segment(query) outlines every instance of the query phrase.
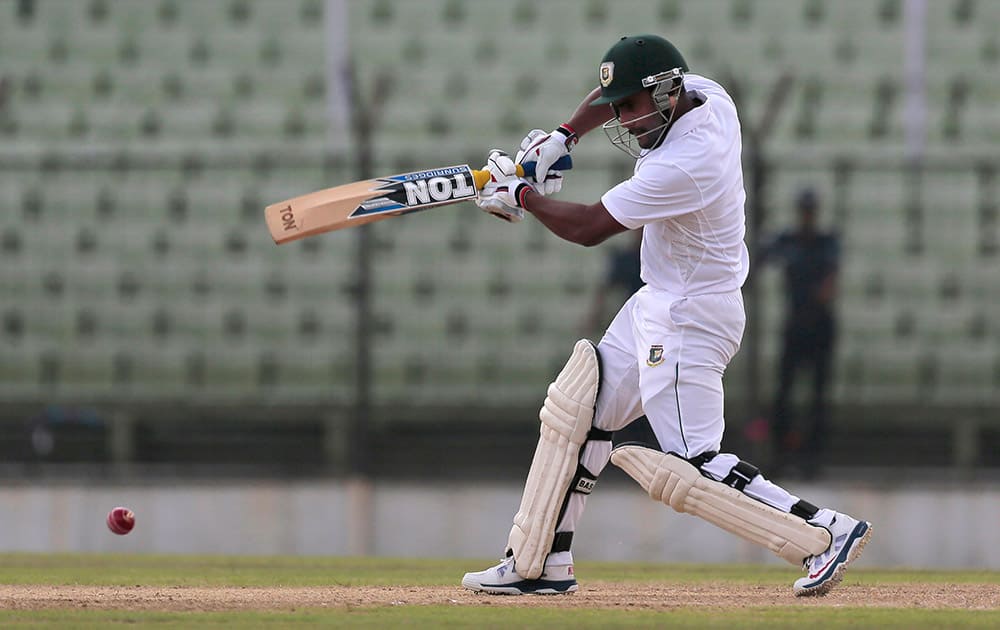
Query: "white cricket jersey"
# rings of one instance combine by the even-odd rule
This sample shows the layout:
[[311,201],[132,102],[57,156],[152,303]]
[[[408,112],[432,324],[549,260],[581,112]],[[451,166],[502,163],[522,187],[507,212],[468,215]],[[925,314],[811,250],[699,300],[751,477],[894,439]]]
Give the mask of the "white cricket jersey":
[[701,76],[687,73],[684,79],[685,90],[696,92],[703,104],[689,111],[676,121],[660,146],[643,154],[636,162],[633,176],[605,193],[602,198],[603,205],[617,221],[629,229],[644,228],[641,250],[641,278],[651,288],[666,291],[677,296],[689,296],[738,290],[743,284],[749,271],[749,256],[744,240],[745,232],[744,192],[741,162],[741,132],[736,108],[731,98],[719,84]]

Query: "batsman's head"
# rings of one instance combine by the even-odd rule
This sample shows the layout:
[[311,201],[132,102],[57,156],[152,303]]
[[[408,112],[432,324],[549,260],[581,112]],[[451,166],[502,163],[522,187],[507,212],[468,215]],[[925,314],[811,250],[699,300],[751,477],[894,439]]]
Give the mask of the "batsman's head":
[[672,119],[678,96],[683,88],[683,74],[688,71],[687,63],[675,46],[665,39],[656,35],[646,34],[623,37],[607,51],[599,67],[601,94],[590,106],[611,105],[616,117],[603,126],[611,142],[634,157],[639,157],[642,150],[656,147],[661,142]]

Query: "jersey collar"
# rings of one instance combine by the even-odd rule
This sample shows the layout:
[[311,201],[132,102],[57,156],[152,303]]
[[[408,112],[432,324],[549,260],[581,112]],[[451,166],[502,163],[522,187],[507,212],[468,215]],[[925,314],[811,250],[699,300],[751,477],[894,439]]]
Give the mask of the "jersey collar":
[[701,105],[688,111],[672,124],[660,146],[667,145],[683,136],[705,122],[710,117],[711,102],[707,95],[697,91],[694,92],[697,98],[702,101]]

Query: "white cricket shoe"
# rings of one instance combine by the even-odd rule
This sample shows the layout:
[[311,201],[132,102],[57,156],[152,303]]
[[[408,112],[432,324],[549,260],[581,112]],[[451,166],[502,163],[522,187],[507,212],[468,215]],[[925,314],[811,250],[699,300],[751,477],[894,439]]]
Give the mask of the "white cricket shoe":
[[869,522],[856,520],[848,515],[822,509],[809,523],[826,528],[830,532],[832,541],[830,546],[825,552],[805,559],[803,567],[808,573],[807,577],[797,579],[793,585],[794,595],[799,596],[819,596],[824,595],[841,582],[848,564],[857,559],[871,537],[873,529]]
[[562,594],[578,591],[578,584],[575,578],[572,564],[544,566],[542,575],[537,579],[524,579],[515,572],[515,560],[511,555],[502,559],[499,564],[483,571],[465,574],[462,581],[463,587],[472,591],[506,595],[539,594]]

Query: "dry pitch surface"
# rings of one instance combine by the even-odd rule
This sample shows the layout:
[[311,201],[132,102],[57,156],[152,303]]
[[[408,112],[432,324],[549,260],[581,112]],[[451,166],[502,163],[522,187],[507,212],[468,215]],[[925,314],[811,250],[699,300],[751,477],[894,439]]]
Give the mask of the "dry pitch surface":
[[324,607],[345,609],[399,605],[424,605],[529,607],[533,606],[631,610],[666,610],[696,607],[718,610],[736,610],[753,607],[800,605],[816,607],[872,607],[987,610],[1000,608],[1000,591],[996,584],[898,584],[874,586],[845,583],[823,598],[795,598],[789,586],[707,585],[678,586],[643,583],[591,582],[583,585],[578,593],[560,596],[492,596],[472,593],[459,587],[437,586],[222,587],[0,585],[0,609],[15,610],[72,609],[171,611],[201,611],[208,612],[242,610],[279,611]]

